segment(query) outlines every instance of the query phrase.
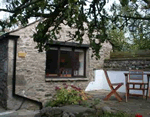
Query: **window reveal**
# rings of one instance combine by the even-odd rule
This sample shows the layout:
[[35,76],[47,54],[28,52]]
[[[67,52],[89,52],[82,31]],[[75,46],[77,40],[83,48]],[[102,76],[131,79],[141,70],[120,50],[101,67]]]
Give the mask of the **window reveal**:
[[75,49],[74,56],[75,54],[74,59],[75,59],[74,66],[74,76],[83,76],[84,74],[84,51],[79,49]]
[[85,57],[86,59],[86,53],[85,55],[86,50],[84,49],[78,49],[66,47],[59,47],[57,48],[49,48],[51,49],[47,51],[46,58],[46,77],[85,77],[85,66],[86,62]]

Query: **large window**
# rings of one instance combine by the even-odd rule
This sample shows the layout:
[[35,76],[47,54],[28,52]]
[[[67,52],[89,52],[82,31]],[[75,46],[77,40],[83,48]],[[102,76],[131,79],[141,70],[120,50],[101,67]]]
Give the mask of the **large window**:
[[84,48],[67,47],[66,47],[49,47],[51,48],[47,51],[46,58],[46,78],[53,77],[85,77],[86,75],[86,49]]

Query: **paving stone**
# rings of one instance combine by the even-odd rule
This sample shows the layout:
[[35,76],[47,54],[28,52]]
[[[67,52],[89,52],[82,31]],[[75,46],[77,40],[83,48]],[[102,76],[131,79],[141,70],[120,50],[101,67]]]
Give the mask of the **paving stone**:
[[106,106],[102,107],[103,114],[104,113],[111,113],[112,112],[110,107]]
[[[140,114],[144,116],[142,117],[150,117],[150,98],[147,99],[149,100],[144,99],[141,97],[129,97],[129,98],[128,102],[125,102],[125,93],[119,93],[119,94],[123,99],[123,101],[122,102],[118,102],[114,95],[110,97],[111,98],[107,101],[103,101],[103,105],[104,104],[111,108],[111,110],[116,111],[121,111],[126,112],[130,114],[134,114],[133,115],[137,113],[141,113]],[[104,98],[110,91],[103,90],[100,90],[96,91],[92,91],[86,92],[92,95],[94,95],[94,97],[99,97],[100,99],[104,99]]]
[[[36,111],[22,110],[18,110],[20,111],[11,111],[13,112],[9,111],[5,111],[8,113],[3,113],[3,116],[1,112],[0,115],[1,113],[0,117],[33,117],[38,113],[40,112],[38,110]],[[9,112],[10,112],[10,113],[9,114]]]

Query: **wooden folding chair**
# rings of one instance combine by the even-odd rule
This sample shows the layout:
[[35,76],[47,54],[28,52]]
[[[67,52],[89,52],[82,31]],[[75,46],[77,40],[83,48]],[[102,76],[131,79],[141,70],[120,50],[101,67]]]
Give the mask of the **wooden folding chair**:
[[104,100],[108,100],[111,96],[113,93],[115,96],[118,100],[118,101],[122,101],[122,99],[120,95],[116,92],[123,84],[124,83],[111,83],[110,79],[109,78],[106,70],[104,70],[105,75],[109,86],[111,90],[111,91],[104,99]]
[[[148,85],[149,87],[148,82],[144,83],[143,74],[143,70],[129,70],[129,77],[126,78],[126,102],[127,102],[130,95],[133,96],[143,96],[144,99],[145,95],[145,90],[149,91],[148,90]],[[141,90],[143,94],[135,94],[128,92],[131,90]],[[147,93],[146,96],[147,98]]]

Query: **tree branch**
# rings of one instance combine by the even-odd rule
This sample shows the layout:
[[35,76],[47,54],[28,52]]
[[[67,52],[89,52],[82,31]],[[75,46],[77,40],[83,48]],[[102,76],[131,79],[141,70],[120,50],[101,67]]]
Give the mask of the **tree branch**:
[[150,20],[150,17],[138,17],[128,16],[124,16],[118,15],[116,16],[127,18],[131,19],[144,20]]
[[15,12],[10,10],[4,9],[0,9],[0,11],[9,12],[9,13],[13,13]]
[[19,6],[13,10],[4,9],[0,9],[0,11],[9,12],[10,13],[14,13],[19,10],[27,7],[31,5],[36,3],[37,2],[41,2],[38,0],[33,0],[35,1],[25,4],[25,3]]
[[150,5],[150,1],[148,0],[142,0],[149,5]]
[[40,2],[40,0],[35,0],[32,2],[28,3],[24,5],[19,6],[18,8],[22,9],[27,7],[31,5],[37,3],[35,2]]
[[33,17],[38,17],[49,18],[51,16],[52,17],[56,15],[51,13],[48,14],[40,13],[37,13],[33,14]]

